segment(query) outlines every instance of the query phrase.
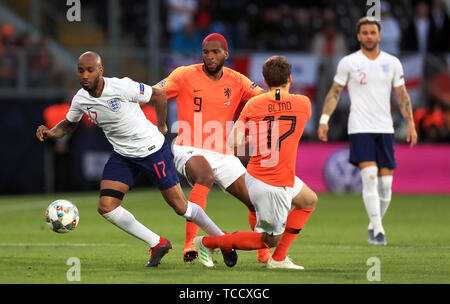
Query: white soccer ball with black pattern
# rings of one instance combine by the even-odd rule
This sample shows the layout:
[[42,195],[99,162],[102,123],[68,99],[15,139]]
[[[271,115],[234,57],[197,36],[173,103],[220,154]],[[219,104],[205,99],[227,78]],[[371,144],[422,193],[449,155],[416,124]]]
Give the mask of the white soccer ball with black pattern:
[[51,203],[46,210],[45,217],[47,223],[50,228],[54,231],[58,233],[66,233],[71,231],[75,229],[79,222],[79,213],[77,208],[72,202],[65,200],[60,199]]

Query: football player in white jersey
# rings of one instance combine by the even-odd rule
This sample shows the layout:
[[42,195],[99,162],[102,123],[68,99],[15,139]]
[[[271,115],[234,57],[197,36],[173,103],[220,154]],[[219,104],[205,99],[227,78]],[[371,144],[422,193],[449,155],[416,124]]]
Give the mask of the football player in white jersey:
[[326,97],[321,116],[318,129],[318,139],[327,142],[328,122],[337,105],[342,89],[347,85],[351,103],[348,124],[348,131],[350,146],[350,162],[360,168],[362,183],[362,196],[370,221],[368,229],[368,243],[378,245],[387,245],[385,232],[382,223],[382,219],[386,212],[391,200],[393,172],[396,167],[394,155],[394,131],[390,105],[391,89],[394,88],[401,113],[407,122],[406,140],[412,148],[417,142],[417,137],[412,112],[411,102],[405,86],[402,65],[397,58],[379,49],[380,33],[380,22],[372,17],[362,17],[357,24],[357,38],[360,44],[360,50],[342,58],[338,65],[333,84]]
[[[195,223],[210,235],[222,235],[223,233],[212,221],[199,206],[188,201],[179,184],[178,174],[174,165],[170,150],[163,134],[167,132],[166,120],[167,110],[167,101],[165,92],[127,78],[120,79],[103,77],[103,68],[100,56],[93,52],[86,52],[78,58],[78,77],[82,87],[73,98],[71,107],[65,119],[51,129],[41,125],[35,133],[39,141],[60,138],[75,131],[78,123],[84,113],[103,130],[114,150],[105,166],[100,186],[100,197],[97,211],[107,220],[133,236],[147,243],[150,247],[151,255],[147,267],[158,267],[162,257],[173,247],[169,241],[153,232],[138,221],[131,213],[121,206],[124,195],[134,184],[135,178],[139,172],[147,177],[152,183],[158,187],[167,203],[173,208],[176,213]],[[140,107],[140,103],[144,103],[154,101],[157,118],[157,127],[147,120]],[[224,258],[228,266],[237,262],[237,252],[229,252]]]

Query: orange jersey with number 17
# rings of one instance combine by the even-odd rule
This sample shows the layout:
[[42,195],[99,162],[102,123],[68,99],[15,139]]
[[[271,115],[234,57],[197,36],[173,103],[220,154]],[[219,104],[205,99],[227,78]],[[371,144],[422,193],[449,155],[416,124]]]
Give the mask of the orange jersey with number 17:
[[236,123],[245,124],[248,131],[250,147],[253,151],[247,168],[247,172],[254,177],[270,185],[282,187],[292,187],[294,184],[297,153],[299,141],[302,135],[307,121],[311,115],[311,104],[309,98],[305,96],[293,94],[280,90],[276,90],[255,97],[248,101],[241,113],[239,118]]
[[226,139],[231,128],[234,115],[240,101],[246,101],[260,93],[262,89],[244,75],[224,66],[222,77],[217,81],[210,80],[202,69],[203,64],[195,64],[188,66],[183,66],[176,69],[165,79],[159,82],[157,86],[165,91],[168,99],[176,97],[177,105],[179,133],[175,144],[186,145],[228,154],[232,153],[231,149],[227,148]]

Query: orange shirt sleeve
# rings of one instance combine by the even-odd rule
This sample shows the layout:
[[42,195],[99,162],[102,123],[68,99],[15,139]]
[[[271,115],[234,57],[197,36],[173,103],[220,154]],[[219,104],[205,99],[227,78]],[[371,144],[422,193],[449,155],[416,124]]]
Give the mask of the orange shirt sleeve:
[[261,87],[257,85],[257,83],[252,81],[247,77],[244,75],[237,72],[241,80],[242,86],[242,100],[247,101],[263,92],[264,91]]
[[186,67],[182,66],[177,68],[170,73],[167,77],[159,82],[156,86],[158,88],[162,89],[166,92],[167,98],[168,99],[174,98],[178,96],[181,85],[181,77],[185,71]]

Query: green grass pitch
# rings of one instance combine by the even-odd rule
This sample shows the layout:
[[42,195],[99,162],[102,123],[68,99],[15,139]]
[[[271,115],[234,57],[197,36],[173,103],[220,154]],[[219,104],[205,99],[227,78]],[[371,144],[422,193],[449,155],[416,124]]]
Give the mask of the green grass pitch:
[[[387,235],[388,246],[380,247],[366,244],[366,233],[368,221],[360,195],[319,194],[319,204],[303,230],[290,248],[288,254],[294,262],[305,267],[304,271],[282,270],[270,270],[256,261],[256,251],[239,251],[238,265],[231,269],[224,265],[221,255],[217,255],[217,266],[213,269],[207,269],[198,262],[186,264],[181,260],[184,238],[184,219],[173,212],[156,190],[135,189],[126,195],[123,206],[129,210],[147,227],[170,240],[175,247],[163,259],[160,267],[151,269],[144,267],[149,257],[147,244],[135,239],[103,219],[96,211],[98,192],[0,197],[0,283],[25,284],[58,283],[82,283],[193,284],[316,284],[320,283],[337,284],[384,284],[446,284],[450,283],[450,197],[442,195],[394,195],[391,205],[383,222]],[[249,229],[246,207],[235,198],[218,190],[212,190],[208,198],[207,213],[220,227],[229,232]],[[68,199],[76,204],[80,212],[80,223],[76,230],[67,234],[58,234],[51,231],[45,223],[44,212],[49,203],[58,198]],[[73,265],[67,262],[72,256],[80,260],[80,281],[69,281],[67,275]],[[369,281],[367,274],[374,264],[366,264],[371,257],[379,260],[379,281]]]

